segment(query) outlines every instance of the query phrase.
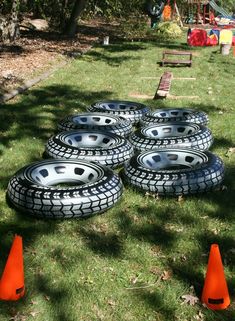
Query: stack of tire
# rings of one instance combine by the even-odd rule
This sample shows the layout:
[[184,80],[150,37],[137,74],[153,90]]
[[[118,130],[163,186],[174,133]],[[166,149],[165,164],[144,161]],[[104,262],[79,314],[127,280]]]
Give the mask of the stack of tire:
[[46,144],[45,154],[47,159],[30,164],[21,169],[10,179],[7,190],[7,198],[14,207],[35,217],[58,219],[84,217],[103,212],[112,207],[121,197],[123,190],[122,179],[112,170],[121,166],[133,156],[134,148],[127,139],[132,131],[132,126],[138,124],[143,115],[150,110],[143,104],[125,101],[105,101],[96,103],[89,107],[87,113],[69,116],[62,120],[58,125],[59,132],[51,137]]
[[208,151],[213,142],[212,132],[206,127],[208,122],[208,118],[207,114],[201,111],[179,108],[181,109],[160,109],[153,112],[146,113],[141,120],[141,128],[132,134],[129,139],[135,150],[135,155],[125,164],[124,173],[124,178],[127,183],[139,189],[152,193],[165,196],[179,196],[200,193],[214,190],[220,186],[224,177],[224,165],[221,159],[216,155]]

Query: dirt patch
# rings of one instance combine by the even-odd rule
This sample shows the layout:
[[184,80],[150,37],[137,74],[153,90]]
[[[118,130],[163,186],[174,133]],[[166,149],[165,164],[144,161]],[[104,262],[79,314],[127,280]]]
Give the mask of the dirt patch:
[[21,38],[17,40],[14,44],[8,45],[0,43],[0,94],[3,94],[14,88],[22,85],[24,81],[36,76],[37,76],[56,64],[60,61],[79,56],[90,49],[95,43],[101,43],[105,35],[116,36],[119,23],[109,23],[95,19],[97,20],[82,21],[79,26],[77,35],[73,38],[66,38],[54,33],[29,31],[22,31]]

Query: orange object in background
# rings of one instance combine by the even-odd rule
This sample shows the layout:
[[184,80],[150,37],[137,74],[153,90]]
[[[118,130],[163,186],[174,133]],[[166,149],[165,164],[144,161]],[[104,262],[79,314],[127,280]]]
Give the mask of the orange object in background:
[[229,306],[230,302],[229,291],[228,293],[227,283],[225,278],[223,266],[219,249],[219,246],[216,244],[212,244],[211,246],[208,263],[207,271],[203,290],[202,295],[202,302],[206,304],[209,309],[216,310],[220,310],[225,309]]
[[166,21],[171,20],[171,12],[172,14],[171,6],[169,5],[165,5],[163,11],[162,15],[163,19],[163,21]]
[[3,273],[0,282],[0,299],[3,300],[15,301],[23,297],[25,291],[24,282],[23,256],[23,250],[22,237],[16,235],[14,239]]

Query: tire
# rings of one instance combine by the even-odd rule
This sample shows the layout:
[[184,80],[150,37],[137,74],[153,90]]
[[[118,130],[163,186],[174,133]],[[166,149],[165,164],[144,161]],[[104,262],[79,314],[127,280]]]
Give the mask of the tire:
[[149,112],[144,115],[140,122],[141,126],[147,126],[153,124],[172,122],[178,121],[189,122],[203,125],[207,125],[209,121],[208,115],[205,112],[188,109],[178,108],[170,109],[172,108],[166,108],[164,109],[159,109],[152,112]]
[[125,165],[123,173],[125,181],[131,185],[142,190],[157,193],[158,195],[171,196],[175,196],[200,193],[210,191],[221,185],[224,177],[224,165],[221,159],[217,156],[207,151],[203,152],[190,149],[163,149],[161,150],[156,150],[139,153],[133,156]]
[[106,100],[108,101],[104,101],[98,102],[88,107],[88,111],[91,112],[99,112],[106,113],[118,116],[121,116],[131,121],[132,124],[138,124],[141,119],[145,113],[149,112],[149,108],[145,105],[140,103],[128,101],[112,100]]
[[198,149],[203,151],[209,149],[213,142],[212,132],[206,127],[202,125],[184,122],[168,122],[170,123],[162,124],[150,125],[146,127],[143,127],[135,131],[129,138],[130,142],[136,151],[143,151],[151,149],[166,148],[189,148]]
[[118,117],[114,115],[110,115],[103,113],[104,114],[98,113],[81,113],[83,114],[72,115],[67,117],[59,122],[58,127],[59,131],[65,131],[85,129],[88,130],[100,130],[110,132],[126,137],[132,132],[132,125],[129,120],[122,117]]
[[99,131],[93,131],[81,130],[79,131],[70,131],[58,133],[57,135],[53,136],[48,140],[45,151],[47,155],[53,158],[64,159],[83,159],[100,163],[101,164],[113,168],[119,167],[133,155],[134,151],[132,146],[125,138],[112,133],[110,133]]
[[[123,186],[119,177],[110,169],[98,164],[75,160],[43,160],[29,165],[19,170],[9,181],[7,192],[7,196],[10,202],[18,209],[28,213],[35,217],[57,219],[62,219],[84,217],[103,212],[110,208],[118,201],[122,194]],[[63,183],[69,183],[70,187],[57,186]]]
[[149,16],[158,17],[162,14],[164,8],[165,2],[166,1],[148,1],[147,8],[147,12]]

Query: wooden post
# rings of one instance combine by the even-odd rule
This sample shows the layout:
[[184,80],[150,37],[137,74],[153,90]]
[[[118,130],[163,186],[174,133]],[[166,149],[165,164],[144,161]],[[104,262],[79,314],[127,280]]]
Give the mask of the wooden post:
[[183,27],[183,23],[180,15],[176,1],[175,2],[175,9],[177,14],[179,18],[180,26]]

